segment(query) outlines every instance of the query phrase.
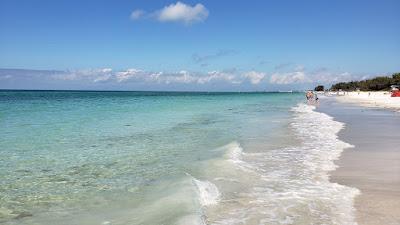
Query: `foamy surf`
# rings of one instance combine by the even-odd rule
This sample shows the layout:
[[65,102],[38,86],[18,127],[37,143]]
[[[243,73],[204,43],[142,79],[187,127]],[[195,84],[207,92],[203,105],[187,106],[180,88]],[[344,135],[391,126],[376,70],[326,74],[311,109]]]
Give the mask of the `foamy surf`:
[[[253,169],[255,169],[252,165],[242,159],[247,155],[243,152],[243,149],[238,141],[234,141],[220,148],[221,149],[226,152],[225,153],[225,161],[232,164],[238,169],[248,172],[252,172]],[[224,179],[228,180],[232,178],[227,177]]]
[[199,203],[203,206],[207,206],[217,204],[220,200],[220,195],[221,195],[216,185],[207,180],[205,181],[200,180],[193,178],[194,183],[197,188],[199,200]]
[[186,173],[194,187],[194,193],[196,194],[195,199],[198,204],[197,213],[184,216],[180,218],[176,224],[179,225],[207,225],[206,219],[205,212],[206,207],[218,204],[221,195],[216,185],[206,180],[200,180],[195,178],[188,173]]
[[293,132],[294,138],[299,139],[301,144],[290,147],[244,154],[242,148],[238,142],[233,142],[223,147],[226,151],[225,161],[240,169],[247,168],[241,172],[233,173],[230,167],[221,162],[217,163],[211,169],[216,170],[218,177],[213,178],[217,182],[221,182],[220,191],[230,198],[222,199],[214,211],[207,211],[207,218],[208,224],[320,224],[355,225],[353,201],[355,196],[359,193],[357,189],[329,182],[329,172],[336,168],[334,162],[340,155],[343,150],[353,146],[338,139],[337,133],[343,128],[344,124],[333,120],[330,116],[315,111],[315,106],[300,104],[292,108],[293,116],[288,128]]
[[237,162],[241,161],[241,160],[243,153],[244,155],[243,150],[239,142],[237,141],[233,141],[229,143],[220,147],[214,149],[213,151],[220,152],[222,152],[223,155],[226,160],[231,160],[229,161]]

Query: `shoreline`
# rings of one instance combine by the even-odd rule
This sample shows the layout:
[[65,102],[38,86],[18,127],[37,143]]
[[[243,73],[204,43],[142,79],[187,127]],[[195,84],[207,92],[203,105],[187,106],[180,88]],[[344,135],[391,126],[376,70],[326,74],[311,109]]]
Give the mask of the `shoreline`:
[[391,96],[390,92],[386,91],[382,91],[368,92],[363,91],[357,92],[358,91],[355,91],[351,92],[341,92],[341,94],[336,96],[336,99],[341,102],[346,103],[351,103],[356,104],[361,106],[370,107],[390,109],[396,111],[400,112],[400,97],[391,97]]
[[383,224],[390,225],[400,224],[400,149],[398,149],[398,134],[396,134],[397,129],[400,125],[400,118],[394,111],[371,108],[367,108],[359,105],[347,104],[337,99],[341,97],[336,97],[335,100],[328,98],[323,98],[321,105],[317,110],[332,116],[335,120],[346,123],[345,128],[338,133],[339,139],[355,146],[354,148],[346,149],[335,163],[339,167],[330,173],[330,181],[359,189],[362,193],[355,197],[356,221],[361,225],[376,225]]

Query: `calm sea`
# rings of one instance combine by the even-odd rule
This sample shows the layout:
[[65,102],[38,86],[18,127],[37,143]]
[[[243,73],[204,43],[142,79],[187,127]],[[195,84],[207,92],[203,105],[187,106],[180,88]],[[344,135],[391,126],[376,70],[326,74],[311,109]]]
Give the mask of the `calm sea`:
[[103,225],[236,224],[353,224],[353,199],[358,190],[328,182],[328,172],[336,168],[333,162],[349,144],[339,141],[336,134],[344,125],[324,114],[316,112],[312,106],[304,105],[304,93],[210,93],[134,92],[0,91],[0,224]]

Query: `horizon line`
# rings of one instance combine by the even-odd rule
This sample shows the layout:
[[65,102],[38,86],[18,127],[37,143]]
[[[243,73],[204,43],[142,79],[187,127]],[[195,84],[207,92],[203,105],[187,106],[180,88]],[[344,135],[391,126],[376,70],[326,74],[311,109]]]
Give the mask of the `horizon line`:
[[306,90],[302,90],[280,91],[229,91],[200,91],[196,90],[190,91],[185,91],[175,90],[177,91],[168,90],[162,91],[164,90],[99,90],[77,89],[4,89],[0,88],[0,91],[12,91],[31,92],[29,91],[36,92],[41,92],[39,91],[46,92],[44,91],[53,92],[149,92],[170,93],[296,93],[303,92]]

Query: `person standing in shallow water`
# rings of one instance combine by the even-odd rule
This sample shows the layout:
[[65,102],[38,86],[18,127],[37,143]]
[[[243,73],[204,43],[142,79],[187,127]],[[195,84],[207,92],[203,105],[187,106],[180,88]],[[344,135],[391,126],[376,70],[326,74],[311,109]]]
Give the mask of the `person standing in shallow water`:
[[310,90],[306,92],[307,105],[308,104],[316,105],[320,102],[318,101],[319,99],[317,95],[317,94]]
[[313,99],[313,97],[314,97],[312,92],[311,91],[307,91],[306,94],[307,103],[310,104]]

